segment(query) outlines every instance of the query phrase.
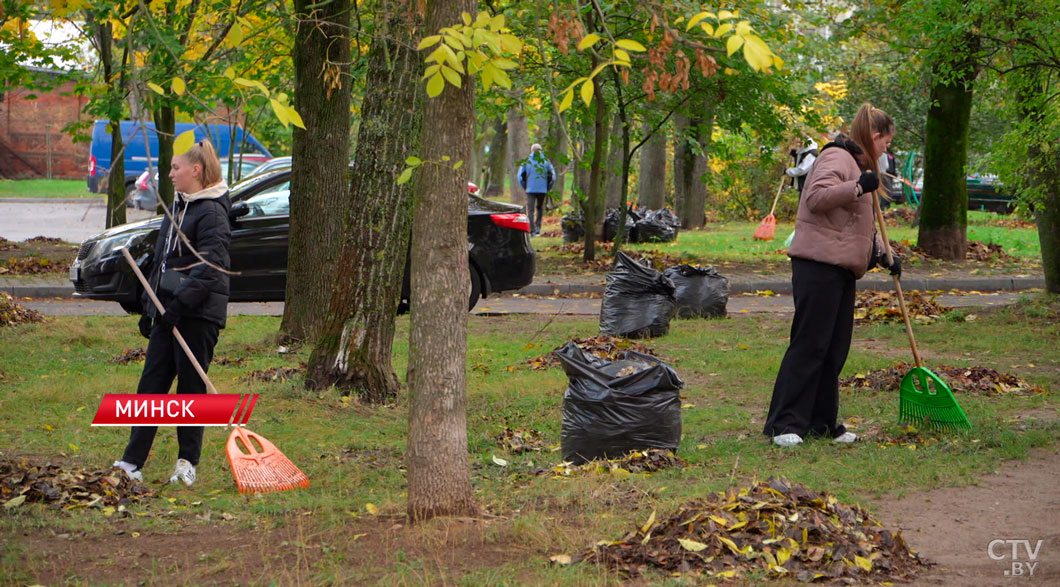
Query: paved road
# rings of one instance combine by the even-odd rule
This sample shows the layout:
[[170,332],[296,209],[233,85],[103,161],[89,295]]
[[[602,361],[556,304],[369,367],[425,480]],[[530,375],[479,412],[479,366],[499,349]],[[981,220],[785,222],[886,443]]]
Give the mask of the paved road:
[[[67,200],[51,201],[39,199],[33,201],[0,199],[0,236],[12,241],[20,241],[37,236],[59,238],[72,243],[79,243],[85,238],[101,232],[105,229],[105,203],[101,196],[81,201]],[[127,217],[130,222],[152,216],[153,212],[127,208]]]
[[[549,298],[508,295],[481,300],[471,314],[475,316],[490,316],[519,314],[599,316],[601,299],[580,297]],[[48,315],[59,316],[87,316],[91,315],[122,316],[126,314],[116,303],[73,299],[35,299],[19,301],[24,305]],[[793,312],[793,301],[790,295],[768,296],[739,295],[730,297],[727,309],[730,316],[767,313],[780,314]],[[963,295],[941,294],[935,300],[942,305],[957,308],[994,306],[1008,304],[1018,299],[1022,294],[1018,292],[994,292],[996,293]],[[283,311],[283,302],[262,303],[233,303],[229,305],[229,315],[258,315],[281,316]]]

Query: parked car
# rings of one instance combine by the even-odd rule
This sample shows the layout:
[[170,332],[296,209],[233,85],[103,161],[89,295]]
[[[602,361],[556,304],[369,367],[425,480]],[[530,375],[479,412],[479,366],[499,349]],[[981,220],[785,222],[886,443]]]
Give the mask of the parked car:
[[[230,280],[231,302],[282,301],[285,297],[288,253],[290,169],[259,175],[235,186],[230,190],[233,204],[230,216],[233,228],[230,249],[233,274]],[[520,206],[492,201],[468,194],[468,215],[469,266],[471,285],[469,308],[473,308],[479,299],[502,291],[520,288],[532,282],[536,263],[535,253],[530,244],[528,219]],[[157,217],[115,227],[83,241],[69,274],[77,297],[118,302],[125,310],[134,313],[141,312],[141,287],[119,251],[126,246],[146,274],[153,262],[153,249],[162,218]],[[408,298],[408,274],[406,270],[402,297]]]
[[[120,121],[120,127],[123,140],[124,177],[120,179],[126,187],[127,202],[135,196],[137,178],[148,168],[157,168],[158,156],[158,136],[153,123],[146,123],[142,128],[138,121]],[[239,154],[242,148],[244,160],[257,164],[271,158],[271,153],[251,134],[238,127],[234,131],[226,124],[198,125],[194,123],[175,123],[176,135],[194,129],[195,140],[211,138],[222,161],[231,153]],[[91,134],[90,153],[87,183],[90,192],[99,193],[105,192],[108,188],[112,143],[108,120],[95,120]]]
[[[1014,195],[1004,193],[1003,188],[998,182],[996,175],[986,174],[973,174],[966,176],[966,183],[968,195],[968,209],[989,211],[1001,214],[1007,214],[1013,212],[1016,204]],[[923,177],[922,172],[914,185],[914,191],[917,202],[921,199],[923,184]]]
[[269,159],[259,164],[243,176],[244,179],[249,179],[255,176],[260,175],[265,173],[282,169],[290,169],[292,160],[291,156],[281,156]]
[[[135,180],[135,191],[130,193],[127,191],[126,203],[127,207],[148,210],[155,208],[158,202],[158,187],[160,179],[157,169],[151,177],[150,171],[146,170]],[[248,173],[263,164],[259,158],[247,155],[237,168],[232,181],[233,185],[239,181],[248,177]],[[221,163],[221,177],[227,181],[229,174],[229,162],[226,157]]]

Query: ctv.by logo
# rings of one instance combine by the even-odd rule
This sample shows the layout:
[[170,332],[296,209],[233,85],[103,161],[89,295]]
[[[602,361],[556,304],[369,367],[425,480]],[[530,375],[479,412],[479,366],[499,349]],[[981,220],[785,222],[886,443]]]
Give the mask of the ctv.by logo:
[[1011,568],[1004,570],[1004,576],[1019,577],[1023,576],[1032,577],[1039,563],[1037,560],[1043,540],[1037,540],[1032,548],[1031,541],[1024,539],[993,539],[988,545],[988,555],[994,561],[1011,560]]

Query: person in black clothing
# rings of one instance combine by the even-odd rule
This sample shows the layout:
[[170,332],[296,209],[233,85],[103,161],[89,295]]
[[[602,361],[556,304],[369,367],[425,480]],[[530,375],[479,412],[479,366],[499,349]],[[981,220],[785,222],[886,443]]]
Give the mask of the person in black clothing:
[[[207,392],[205,384],[173,336],[172,329],[177,328],[204,370],[208,370],[220,329],[225,327],[229,292],[229,275],[224,271],[230,267],[229,246],[231,231],[228,214],[231,204],[227,185],[222,180],[219,160],[211,143],[201,140],[184,154],[174,157],[170,176],[177,194],[169,215],[163,220],[155,246],[154,264],[149,279],[166,311],[160,314],[145,293],[142,301],[145,310],[139,324],[141,334],[149,339],[145,363],[137,390],[137,394],[167,394],[175,377],[177,394],[202,394]],[[200,426],[179,426],[177,430],[179,450],[176,465],[170,483],[194,484],[205,430]],[[113,463],[132,478],[142,480],[142,471],[158,428],[153,426],[133,426],[122,460]],[[180,237],[183,233],[191,247]]]

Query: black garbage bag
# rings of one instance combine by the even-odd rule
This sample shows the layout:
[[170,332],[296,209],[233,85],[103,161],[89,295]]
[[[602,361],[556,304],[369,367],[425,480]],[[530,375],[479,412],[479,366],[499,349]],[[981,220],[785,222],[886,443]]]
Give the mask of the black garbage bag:
[[[619,208],[614,208],[606,210],[603,228],[603,242],[612,242],[617,236],[621,212]],[[626,242],[638,242],[633,239],[636,223],[641,217],[632,210],[627,208],[625,224],[626,230]]]
[[667,209],[661,210],[648,210],[644,212],[642,218],[635,222],[634,232],[637,242],[645,243],[650,242],[671,242],[677,238],[679,222],[675,225],[676,216]]
[[619,458],[634,450],[667,449],[676,452],[681,436],[681,402],[678,391],[685,385],[674,369],[657,358],[633,351],[627,351],[622,360],[608,361],[588,355],[572,341],[556,352],[563,365],[569,380],[563,403],[561,447],[564,460],[578,464],[597,458]]
[[606,276],[604,297],[601,304],[600,331],[609,335],[630,338],[657,337],[667,334],[670,320],[673,315],[676,302],[674,297],[675,287],[670,278],[655,270],[638,263],[624,253],[619,251],[613,270]]
[[729,280],[717,272],[713,266],[707,267],[692,266],[688,264],[667,268],[663,274],[671,279],[676,289],[675,294],[676,302],[675,315],[679,318],[704,318],[725,317],[729,290]]
[[584,217],[580,212],[574,212],[564,215],[561,219],[561,226],[563,237],[563,243],[579,242],[584,240],[585,233],[584,224],[585,224]]

